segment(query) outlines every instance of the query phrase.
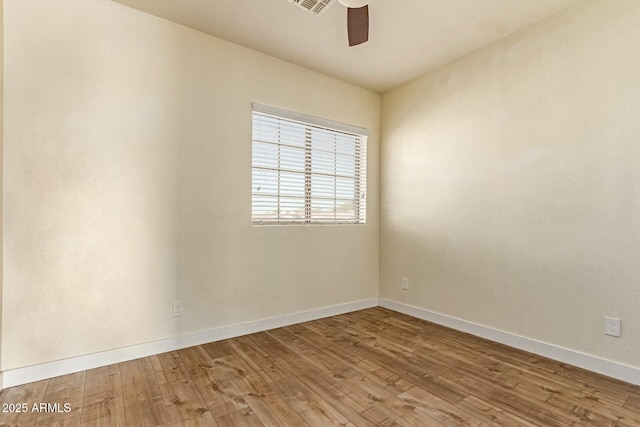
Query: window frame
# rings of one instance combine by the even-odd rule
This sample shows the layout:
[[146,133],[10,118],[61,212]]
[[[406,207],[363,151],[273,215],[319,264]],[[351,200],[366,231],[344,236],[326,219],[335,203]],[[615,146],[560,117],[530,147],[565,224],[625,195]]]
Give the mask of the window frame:
[[[252,103],[252,155],[251,168],[252,172],[251,185],[251,225],[366,225],[367,197],[366,193],[367,183],[367,145],[368,131],[363,128],[257,103]],[[298,200],[304,195],[304,217],[298,218],[282,217],[280,201],[283,191],[280,185],[281,173],[287,169],[281,166],[280,148],[287,145],[279,133],[277,142],[260,141],[256,136],[256,115],[274,120],[304,127],[304,145],[298,140],[300,150],[304,147],[303,173],[304,177],[304,192],[292,197]],[[278,147],[277,166],[278,182],[277,193],[269,195],[256,194],[255,186],[256,180],[256,170],[268,170],[264,165],[256,165],[256,143],[271,144]],[[317,159],[321,150],[313,147],[313,139],[312,134],[314,130],[334,136],[334,149],[323,152],[334,155],[334,168],[332,173],[326,173],[314,167],[314,152]],[[256,197],[278,198],[277,213],[270,218],[256,218]],[[333,186],[324,188],[333,188],[334,197],[314,197],[313,182],[314,175],[317,180],[321,174],[334,179]],[[314,218],[313,201],[317,203],[321,200],[333,202],[333,220],[328,216]],[[353,156],[353,177],[338,174],[338,156]],[[353,180],[353,198],[338,197],[339,179]],[[340,151],[338,137],[353,138],[353,154],[345,154]],[[353,202],[352,213],[350,217],[339,218],[338,201]]]

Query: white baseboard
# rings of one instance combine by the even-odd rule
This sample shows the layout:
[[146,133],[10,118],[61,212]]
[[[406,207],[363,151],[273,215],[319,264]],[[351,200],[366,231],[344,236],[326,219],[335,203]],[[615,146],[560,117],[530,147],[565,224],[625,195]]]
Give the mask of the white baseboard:
[[634,384],[640,385],[640,369],[573,350],[514,334],[403,303],[383,298],[371,298],[362,300],[270,318],[216,328],[156,341],[19,368],[0,372],[0,390],[6,388],[77,372],[184,348],[318,319],[378,306],[412,316],[549,358]]
[[362,300],[265,319],[221,327],[209,330],[192,333],[161,340],[90,354],[0,372],[0,389],[15,386],[77,372],[180,349],[286,326],[378,306],[378,297]]
[[637,385],[640,385],[640,369],[584,353],[529,338],[460,319],[389,299],[380,298],[378,304],[382,307],[464,332],[542,356]]

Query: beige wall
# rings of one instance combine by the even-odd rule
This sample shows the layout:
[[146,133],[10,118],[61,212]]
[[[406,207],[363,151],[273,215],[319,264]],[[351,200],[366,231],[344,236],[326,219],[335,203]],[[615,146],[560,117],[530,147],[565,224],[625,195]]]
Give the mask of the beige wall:
[[[378,152],[379,95],[104,0],[6,0],[4,158],[4,261],[0,369],[5,370],[175,336],[181,334],[373,297],[378,294],[378,255],[380,259],[380,296],[635,366],[640,366],[639,262],[640,244],[640,106],[640,58],[640,1],[586,2],[393,91],[383,96],[380,250],[378,254]],[[252,227],[250,223],[250,102],[273,105],[369,128],[369,222],[363,227]],[[623,338],[617,339],[602,335],[604,314],[623,318]],[[185,317],[172,319],[169,305],[178,299],[186,301]],[[401,276],[411,278],[411,290],[400,291]]]
[[[588,1],[383,95],[381,194],[380,296],[458,318],[598,356],[640,367],[640,173],[640,78],[640,2],[633,0]],[[603,315],[623,318],[622,339],[607,337],[603,333]],[[402,276],[410,277],[410,291],[400,290]]]
[[[378,155],[379,95],[108,1],[66,0],[6,0],[5,172],[4,193],[5,223],[3,370],[175,336],[181,334],[378,296]],[[369,217],[367,226],[253,227],[250,219],[251,101],[267,104],[369,128]],[[171,318],[171,300],[185,300],[185,316]]]

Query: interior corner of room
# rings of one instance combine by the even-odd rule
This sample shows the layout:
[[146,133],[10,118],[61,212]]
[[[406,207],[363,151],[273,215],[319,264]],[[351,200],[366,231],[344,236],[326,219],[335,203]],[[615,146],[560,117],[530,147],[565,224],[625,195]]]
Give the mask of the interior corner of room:
[[[379,305],[640,385],[640,262],[640,144],[640,1],[582,0],[562,11],[397,86],[380,90],[355,84],[232,43],[109,0],[4,0],[2,38],[2,272],[0,282],[0,375],[5,387],[197,344]],[[251,226],[251,114],[253,101],[367,129],[367,223],[361,226]],[[620,338],[603,333],[603,317],[623,319]],[[172,303],[179,301],[181,316],[172,317]]]

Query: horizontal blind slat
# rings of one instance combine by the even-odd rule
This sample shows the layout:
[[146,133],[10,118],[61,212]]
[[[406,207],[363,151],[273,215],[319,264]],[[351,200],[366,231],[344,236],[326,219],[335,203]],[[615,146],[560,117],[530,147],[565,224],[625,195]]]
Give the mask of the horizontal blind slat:
[[356,224],[366,222],[366,137],[341,130],[325,128],[312,123],[307,123],[254,111],[253,117],[252,156],[252,221],[257,224],[273,223],[288,224],[314,223],[341,224]]

